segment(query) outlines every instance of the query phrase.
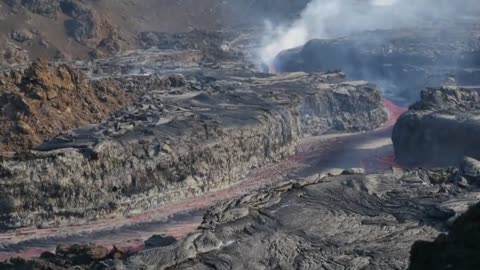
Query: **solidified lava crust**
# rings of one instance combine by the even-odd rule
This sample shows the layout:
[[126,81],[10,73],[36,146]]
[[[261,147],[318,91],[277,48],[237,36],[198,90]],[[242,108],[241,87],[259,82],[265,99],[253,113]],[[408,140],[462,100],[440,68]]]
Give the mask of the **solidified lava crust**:
[[[422,92],[421,100],[406,110],[396,105],[411,101],[428,81],[440,84],[444,81],[477,82],[479,49],[476,41],[459,44],[448,38],[431,38],[430,29],[372,31],[336,40],[314,40],[301,47],[282,52],[269,69],[270,74],[255,71],[245,59],[250,52],[249,32],[195,31],[188,33],[143,32],[138,38],[143,50],[120,53],[105,59],[40,65],[48,76],[38,76],[33,80],[11,70],[6,86],[15,86],[0,102],[8,108],[35,113],[7,118],[22,134],[39,133],[28,146],[31,150],[16,152],[15,144],[0,160],[0,256],[12,256],[10,251],[24,247],[25,257],[43,251],[29,246],[32,242],[45,247],[52,236],[71,241],[30,260],[13,259],[0,264],[0,268],[57,269],[388,269],[431,269],[452,265],[475,268],[474,254],[478,253],[475,235],[478,205],[464,215],[469,206],[477,202],[480,177],[480,161],[462,156],[466,154],[476,157],[477,112],[480,100],[478,88],[453,86],[428,89]],[[448,168],[406,170],[397,166],[390,138],[393,124],[397,158],[448,157],[462,163]],[[34,124],[48,121],[48,111],[69,111],[59,103],[71,89],[88,92],[92,99],[77,99],[70,109],[78,119],[78,126],[56,118],[42,128]],[[90,235],[106,240],[93,244],[71,244],[77,235]],[[349,79],[348,74],[357,79],[391,83],[396,87],[384,90],[388,99],[383,99],[379,88],[370,82]],[[118,52],[114,35],[98,44]],[[174,216],[182,211],[195,215],[175,224]],[[102,233],[114,235],[116,240],[136,249],[128,251]],[[176,226],[158,229],[162,219],[172,220]],[[106,80],[115,88],[109,89],[98,85]],[[147,234],[164,233],[168,235],[155,235],[142,244]],[[432,42],[436,42],[440,51],[432,51]],[[79,75],[74,69],[82,69],[87,75]],[[442,34],[453,29],[435,29]],[[473,61],[455,61],[457,56]],[[435,260],[439,253],[446,258]],[[450,229],[452,233],[438,235]],[[78,90],[79,83],[87,86]],[[389,50],[382,46],[391,43]],[[80,19],[89,19],[88,13]]]
[[379,127],[388,117],[377,87],[364,81],[348,81],[342,73],[297,73],[266,76],[245,70],[234,74],[215,69],[201,68],[202,72],[210,72],[209,77],[203,76],[194,70],[183,75],[175,74],[136,76],[125,76],[115,79],[137,100],[135,104],[114,114],[98,124],[71,130],[44,143],[25,156],[4,157],[0,167],[0,183],[3,187],[2,196],[6,211],[0,218],[0,227],[6,230],[30,226],[52,227],[86,223],[107,217],[135,215],[208,192],[225,188],[244,178],[251,169],[286,159],[293,154],[295,146],[302,137],[334,131],[344,132],[369,130]]

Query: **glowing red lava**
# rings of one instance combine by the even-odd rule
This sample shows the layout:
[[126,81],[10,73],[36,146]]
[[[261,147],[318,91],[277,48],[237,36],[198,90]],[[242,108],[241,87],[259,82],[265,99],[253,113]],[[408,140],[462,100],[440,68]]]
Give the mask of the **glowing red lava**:
[[408,110],[406,109],[408,108],[401,107],[395,104],[391,101],[387,99],[384,98],[384,103],[388,111],[389,115],[389,121],[384,125],[389,126],[393,126],[401,115]]
[[[402,167],[396,163],[393,151],[387,153],[380,151],[373,154],[367,158],[360,160],[360,167],[372,171],[383,171],[391,168],[392,167]],[[400,116],[407,111],[407,108],[401,107],[392,102],[391,100],[384,98],[384,104],[387,109],[389,117],[388,121],[381,127],[390,135],[391,130]],[[286,167],[282,168],[287,170],[292,168],[303,160],[307,158],[306,151],[302,151],[299,146],[298,152],[282,164]],[[272,178],[279,171],[271,170],[266,170],[264,175],[258,175],[257,178]],[[270,63],[268,66],[268,72],[275,75],[278,71],[274,63]]]
[[[387,154],[383,153],[380,155],[375,155],[375,154],[368,158],[360,161],[360,166],[363,168],[367,169],[367,168],[375,170],[380,171],[393,167],[402,168],[396,161],[394,153],[389,153]],[[401,107],[389,100],[384,98],[384,103],[388,111],[389,119],[382,127],[388,132],[389,136],[393,127],[399,118],[403,113],[407,111],[407,108]]]

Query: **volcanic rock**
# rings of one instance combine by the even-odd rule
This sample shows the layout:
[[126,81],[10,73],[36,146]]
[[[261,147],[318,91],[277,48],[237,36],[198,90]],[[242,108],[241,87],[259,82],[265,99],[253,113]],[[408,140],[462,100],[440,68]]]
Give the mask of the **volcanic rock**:
[[22,65],[28,63],[30,59],[29,60],[29,55],[27,51],[18,46],[11,42],[6,41],[4,45],[2,50],[0,52],[0,59],[2,64],[0,64],[0,65],[4,65],[6,64],[15,66],[16,65]]
[[461,165],[461,171],[462,175],[469,178],[473,180],[480,180],[480,161],[473,159],[474,158],[465,157]]
[[[101,40],[97,47],[97,50],[102,50],[100,51],[106,52],[106,55],[113,55],[121,51],[121,45],[119,41],[119,37],[113,32],[109,34],[109,36]],[[98,59],[98,56],[94,57]]]
[[356,34],[343,38],[333,39],[311,40],[301,47],[288,50],[280,53],[275,60],[275,68],[280,71],[324,71],[341,69],[350,77],[357,79],[363,79],[371,81],[381,86],[385,91],[386,97],[398,103],[408,105],[417,100],[418,92],[426,86],[436,86],[441,85],[449,79],[454,79],[459,85],[479,85],[478,67],[480,67],[480,44],[478,40],[479,32],[477,28],[461,24],[457,27],[405,29],[372,31]]
[[[378,269],[407,269],[410,246],[419,238],[433,238],[455,213],[451,208],[471,203],[475,198],[465,199],[458,195],[461,189],[451,182],[436,185],[429,176],[430,172],[422,170],[412,171],[395,170],[391,172],[375,175],[343,175],[331,177],[318,177],[310,179],[297,179],[216,204],[207,213],[199,230],[180,242],[174,247],[162,247],[144,251],[127,259],[123,264],[125,269],[142,269],[146,268],[171,269]],[[220,245],[209,245],[210,251],[201,249],[198,245],[191,247],[192,238],[200,238],[204,234]],[[441,185],[448,186],[449,192],[439,192]],[[453,180],[455,172],[443,170]],[[174,249],[181,256],[173,256]],[[418,268],[422,269],[445,269],[443,268]]]
[[59,8],[59,0],[3,0],[11,7],[17,9],[24,8],[32,12],[46,17],[53,18],[57,18],[57,12]]
[[32,39],[33,38],[33,34],[29,31],[24,29],[25,30],[19,30],[13,31],[10,35],[12,39],[18,42],[24,42]]
[[[379,126],[388,119],[378,88],[364,81],[348,82],[343,73],[312,74],[300,73],[273,75],[230,69],[220,70],[203,68],[184,73],[183,77],[178,75],[162,76],[156,75],[124,76],[116,80],[137,98],[135,104],[116,113],[99,124],[86,126],[66,132],[42,144],[27,154],[3,158],[0,167],[0,183],[2,187],[2,213],[0,224],[3,229],[38,225],[51,226],[83,223],[113,215],[134,215],[204,193],[228,187],[244,178],[250,170],[291,156],[297,143],[304,136],[332,131],[342,132],[370,130]],[[50,91],[42,79],[24,82],[26,105],[30,99],[49,101],[53,93],[61,97],[63,92],[75,91],[78,79],[70,80],[68,68],[62,66],[59,71],[65,71],[65,75],[59,78],[49,73],[56,80],[46,81],[52,86],[60,85],[66,89],[62,91]],[[26,122],[35,130],[35,122]],[[108,87],[92,89],[105,89],[108,100]],[[82,98],[71,98],[78,102]],[[31,111],[31,106],[23,106]]]
[[66,130],[83,125],[99,121],[109,114],[129,104],[132,99],[113,82],[108,80],[96,81],[88,81],[80,73],[65,65],[54,66],[40,59],[24,70],[13,70],[2,75],[3,83],[0,87],[0,146],[0,151],[11,151],[26,150],[38,145],[45,140],[53,137]]
[[347,175],[355,175],[359,174],[360,175],[365,174],[365,169],[361,168],[349,168],[351,169],[347,169],[342,172],[342,174]]
[[104,267],[116,259],[125,259],[125,254],[115,247],[111,251],[105,247],[93,244],[87,245],[59,245],[54,253],[46,252],[42,253],[40,257],[28,261],[18,258],[14,258],[0,264],[0,269],[15,269],[38,270],[42,270],[51,269],[55,270],[66,269],[107,269]]
[[106,258],[109,253],[108,249],[102,246],[92,244],[90,245],[70,245],[72,246],[59,245],[56,250],[56,255],[62,257],[76,265],[86,265],[90,264],[94,261],[98,261]]
[[143,32],[139,34],[138,41],[141,48],[146,49],[154,47],[163,50],[171,49],[178,50],[200,50],[208,60],[215,61],[237,59],[243,55],[242,46],[236,43],[234,47],[228,42],[237,39],[237,42],[242,40],[235,31],[206,31],[194,30],[194,31],[183,33]]
[[480,259],[478,255],[480,251],[480,225],[478,221],[480,218],[480,202],[473,206],[464,214],[455,221],[448,234],[440,234],[433,242],[423,241],[416,241],[411,250],[410,265],[409,270],[424,270],[443,269],[466,270],[480,269]]
[[155,235],[145,241],[145,245],[148,247],[159,247],[168,246],[178,241],[173,237],[171,236],[167,236]]
[[480,130],[479,116],[480,112],[480,100],[479,89],[473,87],[467,88],[463,87],[442,87],[438,88],[429,88],[422,91],[421,100],[410,107],[409,111],[400,117],[394,128],[392,138],[394,144],[396,157],[401,162],[407,164],[442,165],[459,165],[464,156],[480,159],[480,151],[475,145],[479,145],[480,141],[476,135]]
[[67,0],[63,0],[60,4],[61,9],[64,13],[72,18],[72,19],[66,21],[65,26],[67,33],[77,41],[81,43],[87,44],[90,42],[94,42],[102,47],[106,49],[114,49],[119,44],[114,44],[113,37],[114,39],[113,28],[107,19],[101,16],[88,6],[79,1]]

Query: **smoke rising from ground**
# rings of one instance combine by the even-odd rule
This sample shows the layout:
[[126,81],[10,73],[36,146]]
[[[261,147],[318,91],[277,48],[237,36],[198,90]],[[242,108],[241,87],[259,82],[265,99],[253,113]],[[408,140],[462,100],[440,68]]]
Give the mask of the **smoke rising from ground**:
[[266,21],[266,33],[262,48],[259,53],[262,63],[271,63],[277,54],[281,51],[300,46],[313,38],[332,38],[344,36],[360,31],[412,27],[427,27],[441,23],[445,24],[450,20],[457,19],[468,14],[473,15],[479,15],[480,5],[477,0],[461,0],[457,1],[445,0],[312,0],[302,12],[299,19],[284,25],[274,25]]

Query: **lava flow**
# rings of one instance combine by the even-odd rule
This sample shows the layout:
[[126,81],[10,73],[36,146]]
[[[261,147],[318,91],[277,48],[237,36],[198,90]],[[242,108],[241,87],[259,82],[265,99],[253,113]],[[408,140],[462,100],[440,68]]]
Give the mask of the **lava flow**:
[[401,107],[397,105],[391,101],[385,98],[384,99],[384,103],[386,108],[387,108],[389,115],[389,121],[384,125],[389,126],[393,126],[397,121],[400,116],[407,111],[407,108]]
[[[389,100],[385,100],[385,105],[388,110],[390,120],[381,127],[374,131],[349,134],[332,134],[313,137],[303,139],[298,146],[296,154],[284,161],[253,171],[250,176],[230,188],[210,193],[166,207],[137,216],[128,218],[120,217],[108,220],[98,221],[94,224],[53,229],[24,229],[9,233],[0,234],[0,260],[15,256],[30,257],[38,255],[44,251],[52,251],[58,242],[71,243],[88,243],[94,241],[105,246],[128,247],[132,250],[138,250],[144,240],[155,234],[162,234],[181,238],[196,229],[201,222],[205,209],[216,201],[232,198],[272,183],[284,180],[290,180],[294,177],[304,177],[335,169],[357,167],[361,166],[370,172],[382,171],[396,165],[394,161],[393,148],[390,138],[393,125],[398,118],[406,109],[397,106]],[[273,64],[268,66],[271,74],[278,72]]]

